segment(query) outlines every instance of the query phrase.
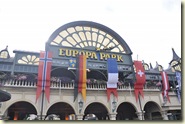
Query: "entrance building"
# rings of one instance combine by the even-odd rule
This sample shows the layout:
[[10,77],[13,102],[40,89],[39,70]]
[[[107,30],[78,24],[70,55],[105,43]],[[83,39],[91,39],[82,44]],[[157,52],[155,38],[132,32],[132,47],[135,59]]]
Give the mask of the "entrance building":
[[[135,89],[136,76],[135,69],[132,58],[132,53],[131,49],[121,36],[106,26],[94,22],[84,21],[76,21],[64,25],[55,30],[51,35],[45,45],[45,51],[50,51],[52,54],[52,58],[50,85],[50,97],[48,102],[44,93],[42,94],[36,102],[36,95],[38,83],[38,70],[40,53],[27,51],[15,50],[12,52],[16,55],[14,57],[10,57],[8,48],[0,51],[0,88],[5,91],[11,94],[11,99],[5,102],[1,102],[0,107],[0,117],[4,120],[24,120],[31,114],[37,115],[38,119],[44,120],[47,116],[54,114],[58,116],[62,120],[182,120],[181,113],[181,103],[180,99],[181,95],[180,84],[176,74],[177,72],[181,73],[181,59],[172,48],[172,59],[169,63],[169,68],[165,69],[159,64],[156,62],[155,67],[142,61],[143,66],[146,79],[142,88],[143,94],[143,98],[139,93],[138,100],[136,100]],[[80,92],[76,93],[77,98],[74,99],[76,85],[77,71],[77,58],[79,54],[86,55],[86,75],[85,94],[86,98],[85,100]],[[117,97],[111,92],[110,97],[108,101],[107,90],[107,83],[108,79],[107,62],[109,58],[115,59],[117,63],[118,75],[117,85],[116,87]],[[165,72],[167,74],[169,87],[167,90],[168,100],[164,95],[164,87],[161,72]]]

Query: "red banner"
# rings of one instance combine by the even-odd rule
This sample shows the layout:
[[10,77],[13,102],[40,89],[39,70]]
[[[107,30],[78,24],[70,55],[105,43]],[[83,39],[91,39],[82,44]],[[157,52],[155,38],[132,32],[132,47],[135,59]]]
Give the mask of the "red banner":
[[169,86],[168,77],[166,73],[167,72],[162,71],[161,74],[163,86],[163,90],[162,95],[163,93],[163,98],[166,97],[170,103],[169,95],[168,97],[168,91],[170,87]]
[[44,92],[45,90],[46,97],[49,103],[50,89],[50,75],[51,71],[52,59],[52,53],[50,52],[46,52],[42,51],[41,53],[40,51],[40,57],[38,69],[38,80],[37,85],[36,100],[37,101],[39,97],[43,90]]
[[134,61],[135,70],[136,72],[135,71],[136,75],[135,73],[136,79],[136,81],[134,85],[135,92],[136,102],[137,102],[139,94],[140,93],[142,97],[144,97],[143,90],[143,85],[144,85],[146,81],[146,77],[144,72],[145,72],[144,68],[141,61]]

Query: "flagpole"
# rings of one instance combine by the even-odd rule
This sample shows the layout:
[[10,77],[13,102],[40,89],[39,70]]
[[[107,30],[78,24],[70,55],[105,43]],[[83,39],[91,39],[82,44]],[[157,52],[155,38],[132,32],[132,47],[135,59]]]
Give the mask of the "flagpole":
[[41,101],[42,99],[41,104],[41,115],[40,119],[42,120],[43,110],[44,96],[44,90],[42,90],[42,97]]

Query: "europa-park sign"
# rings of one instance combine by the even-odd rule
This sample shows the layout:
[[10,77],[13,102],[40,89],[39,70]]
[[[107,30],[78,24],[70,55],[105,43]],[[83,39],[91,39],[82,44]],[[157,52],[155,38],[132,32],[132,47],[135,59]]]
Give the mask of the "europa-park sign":
[[123,62],[123,55],[112,53],[108,53],[107,51],[107,53],[104,51],[98,50],[94,51],[82,50],[69,49],[65,48],[60,48],[59,51],[59,56],[64,57],[75,57],[80,54],[86,55],[87,59],[96,60],[106,61],[108,58],[114,58],[119,62]]

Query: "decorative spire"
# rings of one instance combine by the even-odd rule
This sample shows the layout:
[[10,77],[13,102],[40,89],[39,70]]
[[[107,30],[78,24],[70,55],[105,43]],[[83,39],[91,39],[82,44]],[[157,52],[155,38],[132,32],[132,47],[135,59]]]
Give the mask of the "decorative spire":
[[172,50],[173,56],[172,60],[176,60],[176,61],[180,60],[180,58],[176,53],[172,47]]
[[153,69],[151,62],[150,64],[150,69]]

